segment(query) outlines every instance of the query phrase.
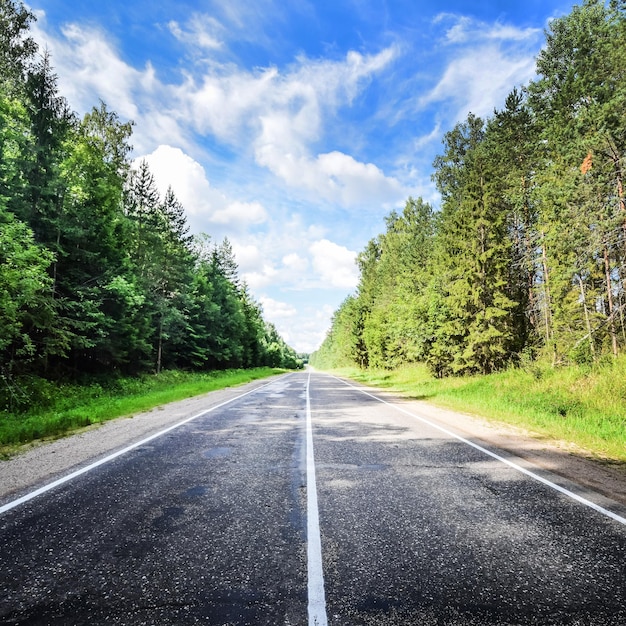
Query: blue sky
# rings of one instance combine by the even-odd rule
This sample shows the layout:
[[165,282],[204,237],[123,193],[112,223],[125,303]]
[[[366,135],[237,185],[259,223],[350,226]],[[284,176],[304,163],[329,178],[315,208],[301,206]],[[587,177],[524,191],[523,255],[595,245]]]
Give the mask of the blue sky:
[[431,179],[433,158],[441,151],[443,135],[471,112],[485,117],[501,106],[513,87],[529,83],[549,20],[569,13],[573,3],[556,0],[497,1],[351,0],[200,0],[193,2],[177,0],[106,0],[33,0],[28,4],[38,17],[34,30],[38,42],[50,50],[61,92],[80,115],[102,100],[124,120],[134,120],[133,159],[147,159],[163,193],[170,183],[185,208],[193,233],[206,232],[217,244],[226,236],[232,243],[241,272],[266,316],[296,350],[309,352],[319,346],[329,326],[332,313],[357,284],[356,255],[370,239],[384,230],[384,216],[411,196],[439,204]]

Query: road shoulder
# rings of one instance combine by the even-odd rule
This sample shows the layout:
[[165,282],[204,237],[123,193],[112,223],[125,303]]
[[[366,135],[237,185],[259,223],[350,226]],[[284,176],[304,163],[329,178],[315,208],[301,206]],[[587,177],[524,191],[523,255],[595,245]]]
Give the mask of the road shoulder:
[[7,460],[0,461],[0,505],[5,504],[36,488],[92,463],[106,456],[217,405],[235,398],[249,391],[267,384],[267,379],[262,379],[236,387],[232,387],[165,405],[128,417],[119,418],[89,427],[71,435],[51,441],[39,442],[24,447],[21,452]]
[[[6,503],[27,491],[57,478],[196,414],[266,383],[266,381],[256,381],[244,386],[222,390],[156,408],[129,418],[120,418],[55,441],[35,445],[8,460],[0,461],[0,504]],[[626,507],[626,468],[612,466],[565,442],[548,441],[540,436],[506,424],[490,421],[477,416],[440,408],[423,401],[413,400],[351,382],[386,401],[396,403],[411,412],[449,428],[461,436],[483,444],[492,449],[503,450],[535,466],[595,492]]]
[[[477,416],[440,408],[423,401],[409,400],[388,394],[384,398],[396,402],[408,410],[448,427],[461,436],[482,444],[491,449],[503,450],[535,466],[595,492],[626,507],[626,469],[622,466],[613,466],[603,460],[592,457],[587,451],[567,442],[549,440],[536,433],[499,422],[493,421]],[[382,398],[384,394],[376,390],[371,391]]]

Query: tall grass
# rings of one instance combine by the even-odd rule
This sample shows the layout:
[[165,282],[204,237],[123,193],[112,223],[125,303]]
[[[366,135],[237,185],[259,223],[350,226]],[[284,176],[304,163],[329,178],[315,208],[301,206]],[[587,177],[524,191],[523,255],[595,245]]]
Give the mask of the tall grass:
[[570,442],[586,450],[592,455],[607,461],[626,464],[626,356],[592,367],[576,366],[553,368],[548,365],[534,364],[526,368],[514,369],[486,376],[440,379],[433,378],[423,366],[409,366],[392,371],[345,369],[337,372],[368,384],[400,392],[408,397],[426,400],[440,406],[471,413],[527,429],[545,438]]
[[166,371],[156,375],[133,378],[122,378],[84,385],[70,384],[55,385],[43,380],[36,381],[39,387],[38,393],[33,395],[33,405],[27,411],[18,412],[0,411],[0,454],[6,456],[15,450],[19,445],[41,439],[61,436],[79,428],[103,422],[117,417],[131,415],[161,405],[277,374],[284,370],[269,368],[219,371],[204,373],[191,373],[175,371]]

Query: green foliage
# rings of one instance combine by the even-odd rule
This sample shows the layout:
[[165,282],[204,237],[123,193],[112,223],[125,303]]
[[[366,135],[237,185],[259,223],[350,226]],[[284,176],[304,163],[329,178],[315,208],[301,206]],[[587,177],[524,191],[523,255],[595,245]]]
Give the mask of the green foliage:
[[329,333],[325,341],[319,350],[311,355],[310,362],[313,366],[323,368],[356,364],[362,367],[367,367],[367,352],[363,337],[363,330],[365,318],[365,311],[361,303],[357,298],[349,296],[342,304],[334,315]]
[[159,376],[147,375],[119,378],[107,377],[83,384],[71,383],[58,384],[35,377],[19,379],[19,391],[23,399],[28,398],[21,410],[0,412],[0,454],[7,454],[24,444],[39,439],[61,436],[74,430],[122,416],[128,416],[161,405],[278,374],[283,370],[261,367],[252,369],[215,372],[192,373],[179,371],[163,371]]
[[[13,410],[35,399],[37,387],[22,383],[31,376],[57,383],[110,374],[140,374],[174,368],[202,370],[261,366],[300,367],[302,362],[262,316],[262,310],[239,280],[237,266],[229,241],[212,247],[197,245],[189,234],[184,209],[171,187],[162,199],[145,160],[135,171],[129,162],[132,122],[124,122],[102,102],[79,121],[60,92],[48,52],[36,57],[36,44],[27,34],[34,16],[20,2],[0,0],[0,213],[0,405]],[[43,381],[39,388],[50,389]]]
[[435,338],[434,345],[438,360],[442,358],[449,364],[445,371],[438,365],[440,373],[488,373],[504,366],[509,358],[516,330],[512,314],[517,304],[511,297],[507,281],[511,260],[511,244],[507,231],[507,216],[508,206],[503,199],[492,153],[488,149],[482,120],[470,115],[466,123],[459,125],[445,137],[446,153],[437,160],[437,183],[443,199],[442,213],[437,239],[437,268],[445,280],[441,287],[441,304],[447,312],[446,326],[449,331]]
[[38,352],[31,333],[34,329],[45,326],[47,319],[51,314],[51,281],[46,271],[54,259],[50,253],[36,244],[31,230],[0,206],[0,371],[3,377],[10,377],[18,362],[24,362],[32,360]]
[[434,378],[424,365],[410,365],[391,371],[351,369],[339,370],[339,373],[368,384],[402,393],[406,398],[421,399],[443,407],[467,412],[522,428],[544,439],[575,444],[594,457],[624,464],[626,459],[626,358],[621,356],[606,363],[597,363],[593,366],[570,366],[554,369],[549,362],[535,362],[530,366],[509,369],[489,375],[441,378]]
[[434,215],[421,200],[409,200],[402,216],[393,211],[386,219],[386,232],[371,240],[357,259],[361,275],[357,293],[345,301],[334,316],[331,330],[312,362],[326,367],[353,363],[361,367],[390,368],[413,362],[425,362],[435,376],[489,374],[533,358],[548,358],[553,365],[600,362],[607,354],[617,357],[626,348],[626,203],[623,174],[626,166],[626,19],[623,3],[585,0],[568,15],[550,22],[545,45],[537,60],[537,79],[521,90],[513,89],[501,109],[484,121],[471,114],[444,136],[444,152],[434,161],[434,179],[441,196],[441,210]]
[[7,94],[14,94],[20,91],[26,69],[36,51],[37,47],[32,37],[28,36],[30,25],[35,19],[33,14],[24,5],[21,1],[17,2],[13,0],[0,0],[0,92]]

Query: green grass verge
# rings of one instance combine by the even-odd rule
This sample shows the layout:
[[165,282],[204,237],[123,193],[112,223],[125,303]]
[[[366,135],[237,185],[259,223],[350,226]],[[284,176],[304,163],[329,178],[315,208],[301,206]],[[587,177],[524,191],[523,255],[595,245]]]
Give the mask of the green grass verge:
[[42,380],[38,404],[28,411],[17,414],[6,412],[0,413],[0,455],[5,458],[27,443],[39,440],[59,437],[81,428],[123,416],[129,416],[161,405],[278,374],[285,370],[270,368],[257,368],[253,369],[218,371],[203,373],[192,373],[173,371],[165,371],[158,375],[119,379],[86,385],[53,385]]
[[416,399],[426,400],[439,406],[470,413],[523,428],[547,439],[571,442],[597,458],[619,464],[626,464],[626,358],[622,358],[590,368],[577,367],[553,368],[536,364],[524,369],[512,369],[492,375],[458,378],[434,379],[424,366],[409,366],[391,371],[348,369],[335,370],[336,373],[370,385],[388,389]]

